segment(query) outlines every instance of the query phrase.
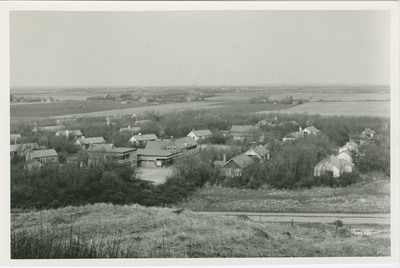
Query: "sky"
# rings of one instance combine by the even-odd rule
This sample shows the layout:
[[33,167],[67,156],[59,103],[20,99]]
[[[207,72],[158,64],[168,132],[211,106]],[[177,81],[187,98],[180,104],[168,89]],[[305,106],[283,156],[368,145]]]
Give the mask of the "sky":
[[11,87],[102,87],[125,86],[192,86],[299,84],[390,84],[390,11],[278,11],[264,10],[260,11],[141,11],[107,12],[25,11],[12,11],[10,15],[10,55]]

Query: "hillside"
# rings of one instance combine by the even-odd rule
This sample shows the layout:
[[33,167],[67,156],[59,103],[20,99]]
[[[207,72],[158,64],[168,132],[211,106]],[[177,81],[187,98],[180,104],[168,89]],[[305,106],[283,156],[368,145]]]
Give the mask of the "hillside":
[[11,218],[12,258],[140,258],[235,257],[300,257],[363,256],[390,256],[390,234],[387,228],[380,233],[369,237],[351,235],[346,226],[336,231],[334,225],[309,224],[289,226],[291,224],[257,222],[241,217],[216,216],[205,213],[197,213],[185,210],[179,211],[167,208],[146,208],[138,205],[124,206],[116,206],[109,204],[98,204],[79,207],[70,207],[26,213],[14,213]]

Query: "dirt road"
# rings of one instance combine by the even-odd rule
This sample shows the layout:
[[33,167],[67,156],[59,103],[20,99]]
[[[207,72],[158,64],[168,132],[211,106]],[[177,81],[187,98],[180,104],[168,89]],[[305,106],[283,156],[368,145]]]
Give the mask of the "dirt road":
[[253,220],[260,221],[275,222],[273,221],[282,222],[291,222],[292,220],[295,222],[310,222],[331,223],[336,220],[340,220],[347,224],[381,224],[390,225],[390,214],[357,214],[323,213],[273,213],[251,212],[203,212],[219,215],[224,215],[230,217],[241,215],[245,215]]

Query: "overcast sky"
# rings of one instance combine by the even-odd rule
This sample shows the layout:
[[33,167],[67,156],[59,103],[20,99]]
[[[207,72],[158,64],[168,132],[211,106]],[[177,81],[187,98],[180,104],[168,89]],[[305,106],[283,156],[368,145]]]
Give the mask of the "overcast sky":
[[198,85],[249,85],[293,83],[390,84],[390,11],[208,11],[140,12],[67,12],[14,11],[10,13],[11,55],[11,86],[58,86],[105,86]]

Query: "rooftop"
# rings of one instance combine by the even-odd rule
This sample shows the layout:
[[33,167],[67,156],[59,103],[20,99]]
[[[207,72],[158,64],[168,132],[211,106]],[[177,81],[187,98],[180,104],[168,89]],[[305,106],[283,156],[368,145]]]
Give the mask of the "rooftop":
[[31,152],[31,156],[32,158],[49,157],[54,156],[58,156],[57,152],[53,149],[46,149],[42,150],[35,150]]

